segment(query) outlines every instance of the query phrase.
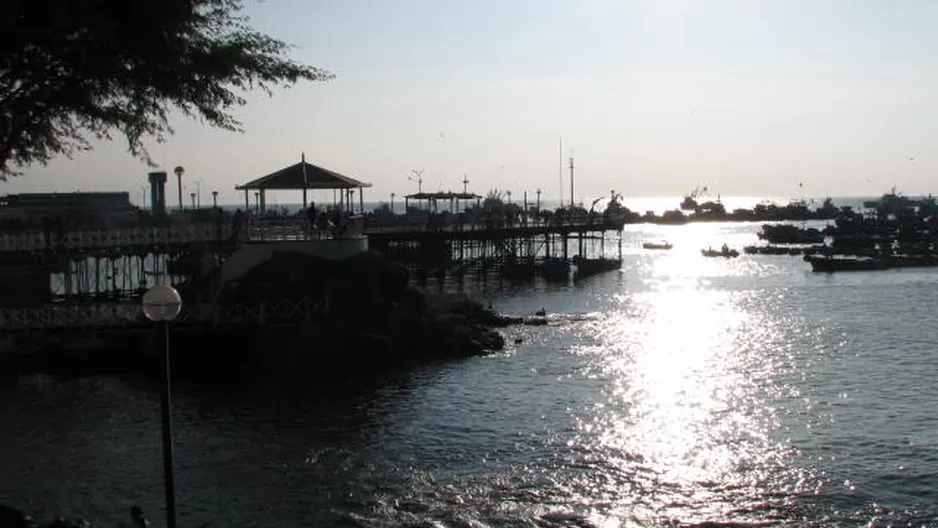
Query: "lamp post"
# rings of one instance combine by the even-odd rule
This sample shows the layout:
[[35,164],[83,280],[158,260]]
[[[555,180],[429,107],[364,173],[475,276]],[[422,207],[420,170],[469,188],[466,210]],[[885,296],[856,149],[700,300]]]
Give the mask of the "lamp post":
[[212,192],[213,202],[213,208],[217,208],[217,200],[218,192],[217,190],[213,190]]
[[162,441],[167,528],[176,528],[173,466],[173,452],[171,410],[171,397],[170,388],[171,382],[169,336],[169,323],[177,317],[181,310],[181,298],[176,289],[171,286],[161,284],[150,288],[142,297],[142,310],[148,320],[163,324],[164,344],[164,373],[161,389],[161,413]]
[[393,216],[394,213],[394,200],[396,195],[393,191],[391,194],[390,192],[390,211]]
[[192,206],[193,209],[196,209],[196,194],[195,192],[191,192],[190,195]]
[[183,209],[183,193],[181,180],[185,170],[182,166],[176,166],[173,171],[177,177],[178,204],[180,212]]

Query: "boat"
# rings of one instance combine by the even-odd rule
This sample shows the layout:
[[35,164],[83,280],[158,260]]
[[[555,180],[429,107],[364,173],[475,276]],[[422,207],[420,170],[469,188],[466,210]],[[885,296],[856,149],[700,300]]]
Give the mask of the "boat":
[[665,241],[660,241],[658,242],[645,242],[641,245],[644,249],[655,250],[670,250],[673,246],[669,242]]
[[748,254],[767,255],[790,255],[794,256],[807,254],[820,251],[825,247],[822,245],[813,245],[783,246],[771,245],[761,246],[752,245],[743,247],[744,253]]
[[823,243],[824,237],[821,231],[815,228],[800,228],[791,224],[763,224],[762,231],[757,234],[760,239],[765,240],[771,244],[816,244]]
[[701,250],[701,254],[705,257],[715,257],[734,258],[739,256],[739,251],[734,249],[729,249],[725,244],[721,250],[714,250],[711,248]]
[[884,270],[891,267],[889,260],[871,257],[838,257],[814,255],[805,255],[804,260],[812,266],[812,272],[859,271]]

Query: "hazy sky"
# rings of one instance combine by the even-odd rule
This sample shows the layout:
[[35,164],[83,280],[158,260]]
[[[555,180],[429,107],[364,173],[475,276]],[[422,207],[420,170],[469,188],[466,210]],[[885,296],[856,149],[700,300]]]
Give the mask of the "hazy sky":
[[[365,197],[375,201],[417,190],[407,178],[412,169],[425,169],[424,190],[460,189],[466,173],[472,190],[511,189],[516,197],[542,187],[547,198],[558,196],[558,137],[576,157],[577,200],[605,194],[613,188],[629,196],[685,194],[699,183],[722,195],[797,196],[802,181],[805,195],[870,195],[884,192],[894,185],[907,194],[938,192],[938,154],[938,71],[933,54],[938,47],[938,2],[931,0],[377,0],[245,0],[254,26],[295,45],[294,59],[333,71],[338,77],[329,84],[303,84],[273,96],[251,95],[249,105],[235,112],[247,128],[244,134],[219,133],[190,120],[176,122],[177,135],[151,151],[168,168],[183,164],[192,193],[200,179],[203,205],[214,188],[225,203],[240,200],[233,186],[296,162],[304,150],[309,161],[375,184]],[[0,185],[0,193],[51,190],[127,190],[138,201],[149,169],[118,142],[100,145],[93,152],[28,170],[21,179]],[[299,201],[299,193],[279,192],[273,201]]]

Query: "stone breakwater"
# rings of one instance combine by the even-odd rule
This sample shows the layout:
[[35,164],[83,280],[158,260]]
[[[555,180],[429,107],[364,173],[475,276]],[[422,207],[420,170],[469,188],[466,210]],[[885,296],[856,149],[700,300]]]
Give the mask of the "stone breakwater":
[[[264,324],[179,324],[171,327],[171,351],[174,374],[178,379],[205,380],[245,380],[265,376],[328,380],[345,379],[412,361],[472,357],[503,349],[505,342],[497,327],[512,323],[463,295],[427,295],[409,285],[407,270],[370,251],[342,261],[330,261],[303,254],[279,252],[238,279],[213,292],[208,279],[197,277],[180,288],[183,299],[198,302],[210,297],[219,307],[248,306],[307,298],[328,300],[328,309],[305,321]],[[19,364],[10,366],[19,372],[40,372],[69,377],[100,374],[158,374],[163,349],[160,329],[152,325],[132,330],[102,332],[92,338],[68,334],[37,336],[29,354],[17,354]]]

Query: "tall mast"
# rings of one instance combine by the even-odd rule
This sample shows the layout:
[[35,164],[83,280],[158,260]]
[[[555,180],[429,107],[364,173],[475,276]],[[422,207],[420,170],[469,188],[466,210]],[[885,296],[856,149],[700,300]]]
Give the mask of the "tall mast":
[[563,165],[563,151],[562,136],[559,140],[559,152],[558,165],[558,173],[559,207],[563,207],[563,173],[564,168]]
[[574,159],[572,156],[569,158],[570,180],[570,203],[571,209],[574,205]]

